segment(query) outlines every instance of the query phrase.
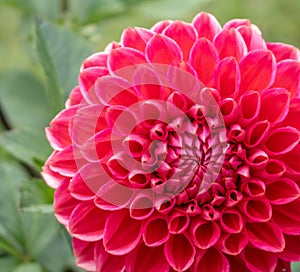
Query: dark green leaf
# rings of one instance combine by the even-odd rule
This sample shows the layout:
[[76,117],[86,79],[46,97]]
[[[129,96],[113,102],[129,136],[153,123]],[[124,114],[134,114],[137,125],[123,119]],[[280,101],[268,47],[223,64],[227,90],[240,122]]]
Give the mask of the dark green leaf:
[[0,260],[0,272],[4,272],[13,271],[13,270],[20,262],[19,260],[14,257],[1,257]]

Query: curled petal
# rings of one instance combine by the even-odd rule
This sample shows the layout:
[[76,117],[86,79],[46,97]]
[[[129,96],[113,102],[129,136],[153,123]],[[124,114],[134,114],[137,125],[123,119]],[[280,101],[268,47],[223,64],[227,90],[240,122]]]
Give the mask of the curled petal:
[[53,154],[55,154],[55,151],[47,160],[45,164],[42,168],[41,176],[42,176],[48,186],[52,188],[56,188],[64,181],[65,177],[64,177],[58,173],[51,170],[48,164],[48,161],[51,161],[52,159]]
[[147,137],[139,136],[141,135],[129,134],[123,141],[123,146],[124,148],[128,153],[129,154],[134,157],[139,157],[143,155],[149,147],[150,143]]
[[240,33],[242,36],[247,46],[249,52],[250,51],[257,49],[267,49],[267,46],[262,36],[260,31],[257,26],[253,25],[247,26],[248,25],[244,25],[237,28]]
[[[143,244],[141,244],[129,255],[127,256],[126,261],[126,271],[142,271],[157,272],[155,271],[168,272],[169,270],[169,265],[164,254],[164,250],[163,246],[151,248],[148,247]],[[109,271],[111,270],[106,270]]]
[[137,245],[140,240],[141,236],[141,221],[132,219],[126,210],[122,210],[120,211],[116,211],[110,214],[107,219],[105,224],[103,241],[105,249],[108,253],[115,255],[123,255],[128,253],[132,251]]
[[83,202],[76,207],[73,211],[70,218],[69,223],[69,229],[71,234],[75,237],[82,240],[89,241],[97,241],[103,238],[104,226],[109,212],[101,210],[91,203],[89,202],[87,203]]
[[249,53],[242,59],[240,63],[241,79],[241,84],[240,89],[241,91],[254,90],[261,90],[266,89],[271,86],[274,82],[276,74],[276,61],[271,51],[260,49],[254,50]]
[[219,53],[220,59],[222,59],[226,57],[233,57],[239,62],[241,58],[243,58],[247,53],[247,48],[245,43],[241,35],[236,29],[232,28],[230,29],[223,29],[214,39],[214,44],[216,48]]
[[291,126],[299,130],[300,132],[300,121],[299,123],[300,117],[300,99],[293,99],[290,103],[289,111],[286,117],[283,122],[283,126]]
[[240,254],[243,249],[245,248],[248,243],[248,238],[246,234],[242,232],[242,233],[231,234],[227,234],[221,238],[219,242],[218,243],[218,248],[223,252],[226,254],[232,255],[236,255]]
[[128,179],[131,186],[131,188],[144,188],[149,184],[151,176],[151,174],[146,174],[141,171],[135,170],[134,170],[129,173]]
[[300,197],[300,192],[299,187],[293,180],[286,178],[282,178],[280,179],[272,182],[266,185],[266,196],[272,205],[273,204],[280,205],[288,203],[293,201]]
[[227,210],[223,211],[220,217],[220,223],[223,229],[228,233],[236,233],[240,232],[243,228],[244,223],[243,220],[243,219],[239,211],[235,210]]
[[[181,234],[175,234],[177,235],[172,235],[169,240],[165,243],[164,249],[164,253],[170,265],[174,270],[178,271],[182,271],[186,270],[193,264],[196,252],[194,246],[191,242],[185,235]],[[181,250],[173,250],[176,249],[176,248]],[[181,253],[184,252],[184,254]]]
[[194,272],[203,271],[207,271],[207,270],[209,266],[209,271],[214,272],[229,272],[230,270],[230,266],[228,261],[224,254],[222,253],[218,250],[213,247],[207,250],[203,251],[201,251],[199,255],[198,253],[197,259],[194,266]]
[[299,235],[300,229],[300,198],[298,198],[298,199],[292,202],[282,205],[273,205],[273,217],[274,221],[280,228],[284,233],[294,235]]
[[253,178],[248,180],[242,185],[242,191],[247,195],[251,197],[260,197],[264,195],[265,193],[266,188],[265,184],[262,180]]
[[151,38],[147,44],[145,51],[147,60],[151,63],[171,64],[174,60],[177,61],[182,61],[183,59],[183,54],[180,48],[175,41],[168,37],[158,34]]
[[235,100],[231,98],[225,98],[222,102],[221,101],[220,108],[225,124],[229,125],[230,124],[235,123],[239,116],[239,113],[238,106]]
[[300,144],[298,144],[292,151],[288,153],[283,156],[282,160],[285,164],[287,167],[287,171],[293,175],[299,175],[300,171],[299,157],[300,151]]
[[105,271],[116,272],[123,271],[125,264],[125,256],[115,256],[111,254],[107,253],[103,245],[103,241],[100,241],[95,243],[95,248],[94,253],[96,265],[96,271],[103,272],[101,271]]
[[300,63],[299,61],[289,60],[283,60],[277,64],[277,71],[275,81],[273,85],[273,87],[282,87],[288,90],[291,94],[291,98],[298,97],[299,97],[300,93]]
[[244,260],[246,263],[247,268],[251,271],[260,272],[267,272],[274,271],[277,264],[277,257],[273,254],[272,253],[249,247],[246,247],[244,252],[242,252],[242,256]]
[[250,91],[245,93],[240,97],[239,106],[241,116],[240,117],[240,121],[239,121],[242,126],[245,126],[255,120],[255,119],[258,115],[259,114],[261,101],[259,93],[254,91]]
[[163,244],[169,239],[170,235],[170,233],[168,229],[168,224],[164,217],[161,215],[157,214],[153,216],[152,215],[144,225],[143,228],[143,239],[146,245],[150,247],[154,247],[159,246]]
[[54,209],[55,215],[57,219],[60,223],[64,225],[68,225],[71,214],[75,207],[80,204],[80,201],[79,201],[71,196],[68,189],[69,184],[69,180],[65,179],[59,186],[56,190],[54,194]]
[[76,257],[76,265],[79,267],[88,271],[96,271],[96,267],[94,259],[95,242],[89,242],[78,239],[74,237],[73,239],[72,237],[72,244],[74,252],[74,256]]
[[190,226],[191,236],[195,245],[199,248],[202,249],[206,249],[212,247],[217,242],[220,237],[221,232],[219,227],[217,223],[215,222],[208,222],[197,220],[195,219]]
[[151,216],[154,211],[154,209],[152,197],[150,194],[143,194],[141,193],[136,196],[131,203],[129,208],[130,216],[135,219],[138,220],[144,220]]
[[263,223],[248,223],[246,226],[246,230],[248,235],[249,241],[250,242],[256,247],[262,250],[264,250],[268,252],[282,252],[285,246],[285,242],[284,237],[281,230],[280,229],[275,223],[271,222],[265,222]]
[[249,198],[251,199],[247,199],[241,203],[240,207],[242,211],[243,211],[247,218],[248,222],[266,222],[270,220],[272,215],[272,208],[269,202],[266,198]]
[[65,104],[66,108],[67,109],[73,106],[80,104],[82,102],[83,98],[81,91],[79,86],[78,85],[74,87],[70,93],[69,98],[67,100]]
[[262,92],[261,93],[261,101],[260,114],[259,118],[262,120],[267,120],[271,123],[276,123],[280,122],[285,118],[288,113],[289,109],[290,94],[289,93],[286,89],[280,88],[275,88],[273,89],[269,89]]
[[225,58],[218,63],[214,72],[214,81],[216,88],[220,91],[221,97],[235,97],[237,91],[239,90],[241,77],[240,76],[240,72],[238,64],[235,58],[231,57],[227,57],[229,58]]
[[178,209],[174,209],[169,215],[168,220],[168,226],[170,233],[179,234],[179,233],[183,233],[187,228],[189,226],[190,218],[184,211]]
[[213,42],[213,38],[221,31],[221,27],[218,21],[213,15],[203,12],[199,14],[193,19],[192,24],[194,26],[198,33],[199,38],[205,38]]
[[138,27],[132,28],[128,27],[125,31],[123,31],[121,38],[121,42],[123,46],[133,48],[142,51],[144,51],[145,48],[147,43],[154,34],[152,31],[146,30],[148,29]]
[[292,127],[285,127],[281,128],[278,128],[271,132],[264,145],[265,145],[266,152],[271,155],[279,155],[287,153],[297,146],[300,140],[300,132],[296,129]]
[[197,38],[197,33],[195,29],[191,24],[185,23],[181,21],[177,21],[173,22],[164,29],[163,34],[169,37],[175,41],[176,41],[180,48],[181,48],[183,55],[183,59],[187,60],[190,51],[193,45]]
[[249,26],[247,27],[251,26],[251,21],[247,19],[233,19],[225,23],[225,25],[223,27],[224,29],[237,28],[244,26]]
[[265,151],[258,149],[250,149],[247,153],[246,162],[250,167],[256,169],[256,170],[260,169],[264,169],[268,163],[269,157]]
[[270,125],[269,121],[265,120],[263,121],[255,122],[247,128],[247,132],[245,141],[245,145],[250,148],[256,147],[257,146],[263,142],[263,141],[268,135],[270,129]]
[[285,173],[286,169],[284,162],[274,159],[269,159],[266,164],[265,169],[258,175],[263,179],[267,179],[268,181],[272,181],[277,179],[283,175]]
[[275,57],[277,62],[281,62],[280,61],[289,59],[299,61],[300,59],[300,53],[299,49],[291,45],[286,44],[282,43],[267,43],[267,46],[270,51],[272,51]]

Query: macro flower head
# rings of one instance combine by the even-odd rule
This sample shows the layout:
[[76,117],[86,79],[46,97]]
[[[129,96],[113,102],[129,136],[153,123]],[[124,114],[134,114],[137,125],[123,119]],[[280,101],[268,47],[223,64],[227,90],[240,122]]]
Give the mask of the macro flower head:
[[79,84],[72,91],[64,109],[52,121],[46,131],[48,139],[54,151],[45,164],[42,174],[48,185],[55,188],[54,211],[59,222],[65,225],[72,238],[74,252],[78,266],[88,271],[138,271],[179,271],[250,272],[290,271],[290,263],[300,259],[300,51],[291,45],[265,42],[259,29],[248,20],[239,19],[231,20],[221,27],[216,18],[206,13],[200,13],[189,23],[178,21],[161,21],[148,30],[143,28],[129,28],[124,31],[119,42],[113,42],[102,52],[92,55],[83,62],[78,79]]

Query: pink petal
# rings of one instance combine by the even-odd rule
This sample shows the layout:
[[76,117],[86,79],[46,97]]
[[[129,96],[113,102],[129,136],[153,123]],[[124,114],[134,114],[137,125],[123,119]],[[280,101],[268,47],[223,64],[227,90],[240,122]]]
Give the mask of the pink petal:
[[286,246],[284,251],[279,253],[278,254],[278,255],[280,258],[289,262],[300,262],[300,254],[299,256],[300,248],[300,236],[298,235],[285,235]]
[[115,41],[110,42],[106,47],[105,46],[104,52],[109,53],[113,50],[121,47],[121,44]]
[[116,211],[110,214],[106,221],[104,232],[104,236],[103,241],[105,249],[108,253],[115,255],[123,255],[128,253],[132,251],[137,245],[140,240],[141,234],[141,221],[132,219],[126,210],[122,210],[120,211]]
[[240,124],[245,126],[254,121],[257,116],[258,116],[260,109],[260,95],[258,92],[252,91],[248,91],[243,94],[240,98],[239,105],[241,117],[239,122]]
[[263,150],[257,149],[251,149],[248,153],[247,155],[246,162],[251,168],[258,170],[264,169],[268,163],[269,157]]
[[84,61],[82,65],[81,70],[83,70],[87,68],[94,67],[107,67],[107,60],[108,54],[103,52],[99,52],[92,55],[85,60]]
[[282,178],[280,179],[268,184],[266,187],[266,196],[269,200],[271,204],[282,205],[293,201],[300,197],[300,191],[299,187],[293,180],[286,178]]
[[202,12],[199,14],[193,19],[192,24],[194,26],[198,33],[199,38],[205,38],[213,42],[213,38],[221,31],[221,27],[219,23],[216,18],[212,15],[204,12]]
[[262,50],[254,50],[249,53],[242,59],[240,63],[241,79],[241,84],[240,88],[242,91],[253,90],[261,90],[266,89],[271,86],[274,82],[276,73],[276,62],[275,58],[271,52],[271,51],[260,49]]
[[97,79],[107,75],[109,74],[107,68],[99,67],[89,67],[80,72],[78,79],[79,85],[82,91],[88,93],[90,90],[94,85]]
[[170,233],[176,234],[183,233],[187,228],[189,226],[190,218],[185,212],[179,209],[175,209],[169,214],[168,221],[168,226]]
[[168,20],[163,20],[165,21],[161,21],[157,23],[151,27],[151,30],[157,33],[157,34],[161,34],[165,28],[173,22],[174,21]]
[[[127,67],[133,66],[147,62],[146,61],[144,56],[145,55],[138,50],[137,50],[130,48],[126,48],[128,47],[122,48],[118,48],[111,51],[108,57],[108,67],[110,71],[119,74],[119,70],[120,70]],[[126,68],[125,73],[129,70],[127,69]]]
[[156,34],[158,35],[153,36],[147,44],[145,51],[146,53],[146,57],[149,62],[154,64],[158,63],[165,64],[171,64],[174,60],[177,61],[181,61],[183,60],[183,56],[182,52],[180,48],[175,41],[168,37],[164,36],[160,34]]
[[103,238],[104,228],[106,220],[109,214],[109,212],[101,210],[92,203],[87,201],[87,203],[83,202],[76,207],[73,211],[70,218],[69,223],[69,230],[72,236],[82,240],[89,241],[97,241]]
[[164,272],[168,272],[169,270],[169,265],[164,255],[164,250],[163,246],[152,248],[147,247],[143,244],[141,244],[129,255],[127,256],[126,261],[126,271],[141,271],[158,272],[156,271]]
[[256,147],[256,146],[260,145],[263,141],[268,136],[270,128],[270,124],[269,121],[265,120],[263,121],[255,122],[247,128],[245,143],[246,146],[250,148]]
[[300,132],[296,129],[292,127],[284,127],[282,128],[278,128],[271,132],[268,138],[265,143],[266,153],[270,154],[271,155],[275,155],[284,154],[290,151],[297,146],[300,140]]
[[121,38],[121,42],[124,47],[128,47],[142,51],[144,51],[147,43],[154,34],[153,32],[148,30],[148,29],[138,27],[132,28],[131,29],[130,27],[123,31]]
[[249,271],[245,266],[244,261],[239,258],[238,258],[234,256],[227,255],[227,260],[229,261],[230,267],[230,271],[246,272],[250,272]]
[[96,268],[97,272],[100,271],[119,272],[124,270],[125,262],[125,256],[115,256],[108,253],[106,251],[103,245],[103,241],[100,241],[95,243],[95,248],[94,253],[96,265]]
[[251,21],[247,19],[233,19],[225,23],[226,24],[222,27],[225,29],[236,28],[243,26],[249,26],[247,27],[251,26]]
[[224,29],[215,37],[213,42],[216,48],[219,53],[220,59],[222,59],[226,57],[233,57],[239,62],[241,58],[245,56],[247,53],[247,48],[245,43],[241,35],[236,29],[232,28],[230,29]]
[[300,121],[299,123],[300,117],[300,99],[293,99],[290,103],[289,111],[286,117],[283,122],[283,126],[291,126],[299,130],[300,132]]
[[52,160],[52,156],[56,153],[54,151],[47,160],[42,168],[42,170],[41,174],[43,178],[49,187],[54,188],[56,189],[63,181],[65,178],[65,177],[56,172],[52,171],[49,166],[48,163],[48,162]]
[[60,112],[51,122],[50,124],[50,128],[46,128],[46,135],[49,142],[52,148],[56,150],[61,150],[70,145],[72,142],[70,138],[69,130],[71,121],[76,113],[78,109],[78,106],[74,106]]
[[178,271],[182,271],[186,270],[193,264],[196,252],[195,248],[191,242],[185,235],[181,234],[177,234],[170,237],[170,238],[165,244],[164,249],[164,253],[170,265],[174,270]]
[[298,144],[292,151],[288,153],[283,156],[282,160],[285,164],[287,166],[287,170],[289,173],[299,175],[300,171],[299,157],[300,151],[300,144]]
[[207,271],[208,267],[210,272],[229,272],[230,270],[230,266],[228,261],[224,254],[222,253],[218,250],[213,247],[209,249],[201,252],[197,257],[196,263],[195,263],[193,272],[203,271]]
[[248,238],[246,234],[242,232],[242,233],[231,234],[227,234],[221,238],[221,239],[218,244],[219,249],[226,254],[232,255],[236,255],[240,254],[243,249],[245,248],[248,243]]
[[83,97],[81,93],[80,87],[79,86],[75,86],[72,90],[65,104],[66,108],[67,109],[73,106],[77,105],[81,103],[83,99]]
[[96,194],[92,193],[97,191],[98,190],[94,191],[95,190],[92,191],[87,184],[89,184],[89,182],[86,182],[86,181],[81,175],[79,171],[72,179],[69,185],[69,190],[71,195],[75,198],[79,200],[84,200],[82,201],[88,200],[92,200]]
[[245,251],[243,253],[243,258],[246,263],[247,268],[252,272],[267,272],[274,271],[277,264],[277,258],[274,254],[264,251],[257,249],[252,248],[250,247],[246,247]]
[[185,23],[181,21],[177,21],[173,22],[164,29],[163,34],[169,37],[175,41],[178,44],[182,51],[183,55],[183,59],[186,60],[188,57],[191,49],[198,36],[196,31],[193,27],[193,26],[187,23]]
[[220,236],[221,232],[219,227],[217,223],[212,221],[211,222],[207,222],[198,220],[195,219],[190,227],[192,239],[194,243],[197,247],[201,249],[205,249],[209,248],[215,244],[218,240]]
[[239,89],[240,83],[240,72],[238,64],[235,59],[236,58],[230,57],[228,57],[219,62],[214,72],[214,80],[216,88],[220,91],[221,97],[235,97],[236,93]]
[[260,198],[251,198],[243,201],[241,205],[241,208],[245,215],[246,215],[248,223],[249,222],[265,222],[269,221],[272,215],[272,208],[268,200],[262,197]]
[[88,242],[75,238],[76,237],[72,238],[72,242],[74,253],[74,255],[76,259],[76,265],[79,267],[88,271],[96,271],[96,268],[94,259],[94,255],[95,243],[91,242]]
[[272,51],[275,57],[277,62],[288,59],[299,61],[300,59],[300,53],[299,49],[291,45],[286,44],[282,43],[267,43],[267,45],[268,49]]
[[280,177],[285,173],[286,169],[284,162],[274,159],[269,159],[265,167],[265,169],[258,175],[263,179],[267,179],[265,180],[272,181],[277,179]]
[[276,123],[280,122],[285,118],[288,113],[289,109],[289,104],[290,96],[289,92],[285,89],[281,88],[276,88],[272,89],[269,89],[262,92],[261,93],[261,103],[260,114],[259,119],[263,120],[267,119],[270,123]]
[[228,233],[237,233],[241,231],[243,229],[244,221],[239,211],[232,209],[231,211],[230,209],[222,212],[220,219],[220,223],[223,229]]
[[267,46],[262,36],[260,31],[257,27],[253,25],[249,26],[244,25],[237,28],[240,33],[242,36],[247,46],[249,52],[250,51],[257,49],[267,49]]
[[158,214],[157,214],[153,216],[144,224],[143,229],[143,239],[146,245],[150,247],[154,247],[159,246],[163,244],[169,239],[170,235],[167,222],[164,217]]
[[282,87],[288,90],[291,94],[291,98],[298,97],[299,97],[300,93],[300,63],[299,61],[289,60],[283,60],[277,64],[277,71],[275,81],[273,85],[273,87]]
[[205,84],[210,80],[213,74],[216,65],[218,61],[218,54],[214,46],[210,41],[205,38],[200,38],[194,45],[191,50],[189,58],[189,61],[192,66],[196,71],[198,75],[199,80]]
[[298,198],[298,199],[294,201],[287,204],[281,205],[273,205],[273,217],[274,221],[280,228],[284,233],[294,235],[299,235],[300,229],[300,198]]
[[80,201],[79,201],[71,196],[68,189],[69,184],[69,180],[65,179],[59,186],[56,190],[54,194],[54,210],[55,216],[60,223],[67,226],[72,212],[75,208],[76,206],[80,204]]
[[250,242],[256,247],[262,250],[264,250],[268,252],[282,252],[285,246],[285,242],[284,237],[280,229],[275,223],[271,222],[266,222],[264,223],[248,223],[246,226],[246,230],[248,235],[249,241]]

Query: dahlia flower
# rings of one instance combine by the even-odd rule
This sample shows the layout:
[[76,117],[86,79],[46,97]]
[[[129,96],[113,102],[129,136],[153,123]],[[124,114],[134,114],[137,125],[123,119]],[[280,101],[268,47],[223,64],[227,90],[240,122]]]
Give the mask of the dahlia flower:
[[45,133],[54,151],[45,164],[42,174],[47,184],[55,189],[54,209],[57,220],[66,227],[72,237],[74,253],[78,266],[88,271],[106,272],[175,271],[253,272],[290,271],[290,262],[300,261],[300,56],[298,48],[282,43],[266,43],[259,29],[248,20],[237,19],[228,22],[222,28],[214,16],[201,12],[189,23],[178,21],[160,21],[149,30],[142,28],[129,28],[124,31],[119,42],[113,42],[102,52],[92,55],[83,62],[78,80],[79,84],[72,91],[64,109],[52,121]]

